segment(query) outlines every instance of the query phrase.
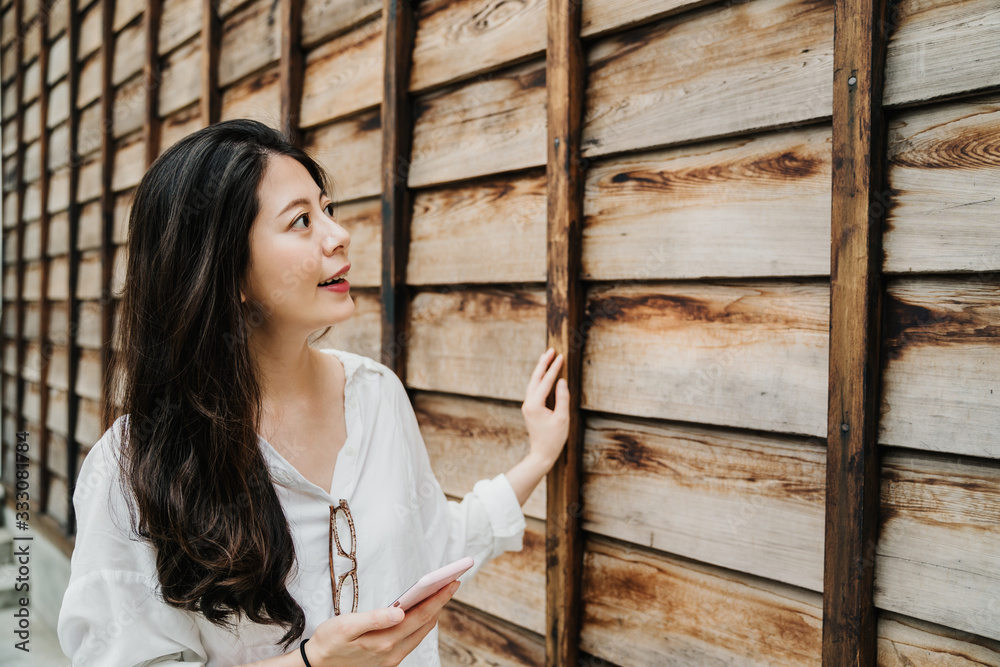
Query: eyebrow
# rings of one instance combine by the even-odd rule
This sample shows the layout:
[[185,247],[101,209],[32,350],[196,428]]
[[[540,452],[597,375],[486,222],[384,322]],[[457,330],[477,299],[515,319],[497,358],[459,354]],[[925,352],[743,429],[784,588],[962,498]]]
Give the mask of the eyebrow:
[[[289,211],[295,207],[301,205],[308,206],[310,202],[307,198],[302,198],[300,197],[288,203],[286,207],[275,217],[277,218],[281,218]],[[325,192],[321,191],[317,200],[317,201],[321,201],[326,194]]]

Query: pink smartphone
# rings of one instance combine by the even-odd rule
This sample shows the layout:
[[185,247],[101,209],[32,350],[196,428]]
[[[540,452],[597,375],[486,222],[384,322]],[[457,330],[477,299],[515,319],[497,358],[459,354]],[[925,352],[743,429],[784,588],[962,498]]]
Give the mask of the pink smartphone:
[[392,603],[393,608],[397,606],[406,611],[451,583],[468,570],[474,565],[474,559],[470,557],[465,557],[423,576]]

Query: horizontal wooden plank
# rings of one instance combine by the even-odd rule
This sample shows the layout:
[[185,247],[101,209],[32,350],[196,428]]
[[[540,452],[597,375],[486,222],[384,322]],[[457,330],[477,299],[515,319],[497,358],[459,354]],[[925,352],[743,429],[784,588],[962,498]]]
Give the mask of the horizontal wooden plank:
[[102,315],[100,303],[96,301],[82,301],[80,305],[80,313],[77,325],[77,345],[83,348],[94,349],[99,349],[102,343],[101,325]]
[[77,144],[77,151],[80,156],[93,156],[100,150],[103,133],[103,118],[99,99],[80,111]]
[[938,667],[981,667],[985,665],[1000,665],[1000,642],[987,639],[893,613],[881,611],[878,618],[878,664],[882,667],[913,667],[917,666]]
[[267,0],[254,0],[242,8],[223,20],[218,75],[220,86],[225,87],[247,75],[267,66],[280,58],[281,32],[280,14],[278,4]]
[[382,0],[304,0],[302,12],[301,41],[304,48],[310,48],[332,36],[346,31],[356,25],[382,15]]
[[593,417],[587,420],[584,450],[584,527],[588,530],[682,556],[822,592],[823,588],[824,500],[826,449],[819,439],[806,441],[733,433],[706,429]]
[[412,188],[544,165],[546,160],[546,106],[545,63],[541,59],[478,77],[473,82],[464,82],[415,99],[413,115],[414,127],[407,185]]
[[237,118],[248,118],[258,120],[271,127],[281,128],[280,83],[279,67],[275,66],[252,75],[227,88],[222,92],[221,111],[221,121]]
[[304,133],[304,147],[328,172],[334,183],[334,192],[329,194],[334,200],[340,202],[381,194],[382,182],[381,162],[382,138],[380,111],[376,109],[350,118],[321,126]]
[[886,71],[883,102],[886,106],[903,105],[1000,85],[1000,50],[996,38],[997,25],[1000,20],[1000,8],[994,0],[901,0],[892,4],[888,22],[891,32],[886,55]]
[[103,41],[102,18],[102,8],[104,0],[98,0],[82,10],[82,17],[80,27],[77,57],[82,60],[101,47]]
[[739,282],[628,284],[592,288],[588,296],[581,403],[583,408],[628,415],[681,420],[818,436],[826,436],[829,338],[829,285],[824,282],[769,281],[765,282]]
[[651,22],[661,17],[689,10],[707,4],[714,0],[590,0],[582,4],[580,33],[582,37],[590,38],[627,27]]
[[114,99],[113,114],[113,137],[117,139],[137,131],[142,128],[145,116],[146,89],[142,75],[138,74],[116,88]]
[[41,200],[40,183],[36,181],[28,184],[25,190],[25,198],[23,206],[23,220],[35,220],[39,218],[41,214]]
[[49,269],[49,278],[47,294],[47,299],[62,301],[69,299],[69,258],[65,255],[51,259]]
[[[64,34],[51,44],[50,49],[48,66],[48,70],[46,74],[46,82],[50,86],[64,77],[68,73],[69,69],[70,56],[69,51],[69,39],[67,34]],[[53,110],[50,105],[50,115]]]
[[50,38],[60,34],[65,30],[69,24],[71,9],[69,0],[55,0],[52,4],[49,13],[49,34]]
[[879,539],[876,552],[874,603],[879,607],[1000,641],[1000,512],[1000,461],[964,460],[924,452],[890,449],[883,453]]
[[[506,552],[483,566],[476,576],[464,582],[454,597],[458,601],[511,623],[539,634],[544,633],[545,617],[545,523],[529,517],[524,535],[522,550]],[[462,498],[452,498],[458,502]]]
[[[406,278],[410,285],[512,282],[546,282],[546,222],[547,198],[544,172],[525,175],[495,177],[453,187],[422,190],[415,193],[411,223]],[[483,248],[488,248],[488,261],[483,261]]]
[[476,611],[457,602],[447,604],[439,619],[439,648],[442,667],[507,667],[536,666],[544,663],[545,646],[542,638],[520,628]]
[[758,0],[748,3],[718,3],[621,34],[598,40],[588,52],[588,77],[581,154],[589,156],[743,133],[753,130],[814,121],[832,116],[833,0]]
[[1000,277],[977,275],[972,277],[942,278],[901,278],[888,282],[883,322],[884,348],[883,393],[879,439],[881,443],[919,449],[1000,458],[1000,443],[996,436],[1000,420],[1000,391],[997,386],[1000,367]]
[[102,56],[100,50],[92,55],[84,62],[80,66],[77,100],[77,107],[82,108],[99,99],[101,92]]
[[822,603],[820,594],[663,555],[638,547],[631,547],[596,537],[586,541],[582,595],[584,607],[580,647],[594,655],[620,665],[699,666],[739,665],[744,666],[819,665],[822,635]]
[[204,126],[201,118],[199,105],[196,103],[165,117],[161,124],[160,141],[160,154],[183,137]]
[[588,170],[585,190],[582,268],[585,279],[674,278],[829,275],[830,263],[831,127],[821,125],[620,157],[598,163]]
[[383,95],[382,79],[385,47],[380,17],[327,42],[306,54],[302,94],[300,127],[306,128],[374,106],[381,104]]
[[431,87],[464,79],[542,54],[546,48],[546,28],[547,24],[546,3],[541,0],[529,0],[519,3],[495,3],[484,5],[473,0],[434,0],[420,3],[416,10],[416,32],[414,40],[409,91],[415,92]]
[[201,10],[202,0],[162,0],[162,10],[158,38],[158,50],[161,55],[168,53],[181,44],[198,34],[201,28]]
[[113,20],[113,28],[116,32],[121,30],[127,25],[131,23],[142,13],[145,8],[146,4],[145,0],[115,0]]
[[198,40],[190,40],[161,61],[161,78],[159,87],[158,110],[160,117],[165,117],[199,99],[201,87],[200,45]]
[[377,291],[370,289],[351,289],[351,296],[355,304],[355,313],[348,321],[335,326],[323,337],[312,342],[318,350],[331,347],[363,355],[376,360],[380,360],[381,320],[381,302]]
[[138,184],[146,170],[145,153],[145,145],[142,132],[137,132],[116,143],[113,162],[112,185],[112,191],[117,192],[128,189]]
[[115,38],[113,67],[112,74],[112,84],[117,85],[134,75],[142,71],[145,61],[145,27],[142,22],[138,22],[121,31]]
[[77,441],[81,446],[82,453],[88,450],[99,441],[105,430],[101,428],[100,409],[100,403],[82,395],[78,403],[77,421],[74,435]]
[[541,353],[546,349],[545,290],[496,287],[471,287],[439,292],[421,291],[413,296],[409,314],[408,353],[406,384],[415,388],[518,401],[523,401],[528,381]]
[[888,151],[890,191],[881,205],[887,209],[883,245],[885,253],[884,272],[889,273],[965,271],[994,271],[1000,268],[1000,229],[996,224],[1000,208],[1000,161],[995,157],[1000,149],[1000,96],[993,96],[902,111],[890,122]]
[[114,204],[112,234],[112,245],[119,245],[125,244],[127,239],[128,221],[131,208],[131,200],[134,190],[130,189],[116,194]]
[[[511,469],[529,453],[530,445],[526,426],[518,404],[510,404],[423,392],[417,392],[414,401],[414,408],[435,475],[446,494],[460,498],[471,489],[478,480],[489,478]],[[545,481],[544,477],[522,507],[524,515],[544,520],[546,515]]]

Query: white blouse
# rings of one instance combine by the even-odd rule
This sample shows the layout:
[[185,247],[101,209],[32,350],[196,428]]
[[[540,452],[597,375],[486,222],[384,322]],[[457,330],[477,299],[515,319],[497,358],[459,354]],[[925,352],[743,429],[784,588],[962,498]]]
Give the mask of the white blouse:
[[[517,496],[504,474],[477,482],[461,503],[447,500],[433,472],[411,403],[399,378],[387,366],[355,353],[326,349],[342,361],[346,372],[345,397],[346,441],[338,455],[329,492],[308,481],[261,437],[260,443],[271,470],[276,492],[290,526],[297,560],[286,587],[305,613],[304,639],[311,636],[319,624],[334,615],[329,562],[330,506],[346,498],[355,525],[358,593],[358,613],[389,605],[423,574],[468,555],[475,559],[475,566],[459,579],[466,582],[487,562],[506,551],[520,551],[526,524]],[[129,515],[120,489],[117,463],[110,457],[119,453],[124,415],[107,430],[84,460],[73,497],[77,520],[77,539],[71,561],[71,575],[57,622],[60,645],[75,667],[94,665],[121,667],[156,664],[214,667],[239,665],[285,653],[275,643],[286,631],[283,627],[255,624],[240,616],[235,632],[219,628],[199,614],[168,606],[160,598],[153,547],[129,536]],[[439,667],[437,626],[400,664],[410,667]],[[334,546],[334,568],[337,575],[350,571],[351,559],[340,556]],[[353,600],[349,578],[341,602],[341,613],[350,612]],[[338,530],[342,541],[350,540],[348,530]],[[347,528],[340,512],[338,528]]]

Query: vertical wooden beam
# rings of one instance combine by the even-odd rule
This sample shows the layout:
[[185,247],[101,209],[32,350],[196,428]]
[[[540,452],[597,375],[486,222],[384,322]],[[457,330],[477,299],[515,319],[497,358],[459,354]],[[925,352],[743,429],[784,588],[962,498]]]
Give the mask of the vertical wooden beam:
[[215,0],[203,0],[202,7],[202,24],[200,48],[201,52],[201,83],[202,87],[200,103],[200,108],[202,123],[206,126],[218,122],[221,110],[221,100],[219,86],[219,60],[221,36],[221,21],[218,14]]
[[143,74],[145,98],[143,137],[145,149],[145,163],[148,168],[159,155],[160,123],[158,112],[158,96],[160,80],[160,67],[158,38],[162,14],[162,0],[147,0],[144,19],[144,26],[146,46]]
[[303,79],[304,75],[303,52],[301,45],[302,0],[281,0],[282,39],[281,46],[280,80],[281,114],[282,130],[293,144],[300,145],[300,139],[298,130],[299,126]]
[[[23,22],[24,0],[15,0],[15,25],[18,32],[14,42],[16,68],[15,88],[16,106],[16,145],[14,158],[16,161],[15,174],[17,197],[16,211],[17,229],[16,263],[17,289],[15,310],[17,314],[15,346],[16,350],[15,431],[19,432],[24,430],[23,408],[24,402],[24,390],[23,369],[25,356],[24,333],[25,325],[24,278],[25,274],[24,257],[24,238],[25,234],[24,213],[24,202],[26,189],[24,179],[24,163],[25,151],[23,139],[24,135],[24,36],[26,32]],[[13,483],[13,467],[10,467],[10,479]]]
[[67,468],[66,472],[68,484],[67,535],[75,534],[75,508],[72,501],[76,480],[79,445],[76,437],[79,409],[79,398],[75,391],[79,367],[78,334],[80,323],[80,303],[78,297],[78,281],[80,254],[78,246],[79,224],[78,184],[81,159],[78,149],[80,110],[77,103],[80,73],[79,54],[80,29],[79,0],[69,0],[70,21],[67,27],[68,33],[69,68],[67,76],[69,104],[68,131],[68,143],[70,152],[69,175],[69,202],[68,207],[69,229],[68,254],[69,275],[68,298],[69,303],[68,372],[67,411]]
[[382,156],[382,274],[381,295],[382,315],[381,360],[405,382],[406,374],[404,349],[408,338],[407,327],[408,290],[406,284],[406,268],[408,255],[411,202],[408,186],[409,163],[412,138],[411,109],[408,88],[415,24],[412,3],[405,0],[384,0],[383,9],[385,44],[384,96],[381,111],[383,145]]
[[40,489],[39,508],[48,513],[51,482],[51,474],[48,465],[49,435],[47,426],[49,399],[49,371],[52,354],[52,345],[50,339],[50,306],[48,299],[50,264],[48,252],[50,218],[48,210],[49,186],[50,182],[48,165],[49,145],[49,134],[47,126],[49,98],[47,79],[50,52],[48,23],[52,0],[44,0],[39,12],[41,42],[39,55],[40,85],[39,113],[40,123],[39,149],[40,157],[40,246],[41,278],[39,306],[40,310],[39,343],[41,367],[39,371],[39,385],[40,399],[38,449],[40,461]]
[[[114,197],[112,181],[115,153],[115,143],[113,129],[114,105],[113,65],[115,38],[113,23],[115,0],[102,0],[102,64],[101,107],[102,123],[101,146],[102,182],[100,200],[102,224],[101,248],[102,287],[100,300],[102,327],[100,361],[107,382],[106,371],[110,365],[112,350],[111,346],[114,318],[114,301],[111,288],[113,271],[114,249],[113,237]],[[108,389],[102,386],[102,393]]]
[[876,664],[876,614],[873,601],[873,589],[879,494],[879,465],[877,447],[880,384],[879,371],[880,314],[882,307],[881,267],[882,207],[879,203],[886,186],[886,154],[882,96],[885,66],[887,0],[835,0],[834,58],[831,305],[824,595],[823,663],[826,667],[867,666]]
[[566,447],[547,477],[546,565],[546,663],[549,667],[576,665],[579,659],[579,636],[581,620],[582,532],[582,503],[581,492],[583,425],[580,404],[583,341],[582,322],[585,295],[580,279],[581,271],[584,164],[579,158],[586,73],[580,34],[581,3],[575,0],[549,0],[546,63],[548,127],[547,169],[547,344],[564,355],[563,375],[567,380],[571,398],[569,435]]

